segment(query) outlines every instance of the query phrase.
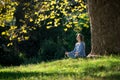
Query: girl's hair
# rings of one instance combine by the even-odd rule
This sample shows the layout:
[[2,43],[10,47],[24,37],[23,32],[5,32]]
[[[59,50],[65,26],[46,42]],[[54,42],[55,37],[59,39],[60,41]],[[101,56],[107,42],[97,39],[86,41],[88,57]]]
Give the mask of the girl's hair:
[[80,33],[76,34],[79,35],[82,42],[83,40],[84,42],[84,36]]

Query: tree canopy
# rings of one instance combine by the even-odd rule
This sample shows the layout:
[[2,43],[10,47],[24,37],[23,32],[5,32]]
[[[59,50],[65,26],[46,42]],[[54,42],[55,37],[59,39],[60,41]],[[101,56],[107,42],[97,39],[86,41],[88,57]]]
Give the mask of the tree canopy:
[[[44,28],[49,29],[53,27],[63,27],[61,28],[65,31],[67,31],[71,28],[78,32],[83,28],[79,26],[89,27],[89,20],[86,11],[86,5],[84,0],[2,0],[0,3],[1,4],[3,4],[0,7],[0,27],[2,27],[3,31],[1,32],[1,36],[3,36],[9,39],[11,43],[8,44],[8,46],[12,45],[12,42],[15,40],[19,42],[19,41],[28,40],[29,38],[29,32],[34,30],[37,28],[46,27]],[[80,21],[81,19],[82,21],[82,22]]]

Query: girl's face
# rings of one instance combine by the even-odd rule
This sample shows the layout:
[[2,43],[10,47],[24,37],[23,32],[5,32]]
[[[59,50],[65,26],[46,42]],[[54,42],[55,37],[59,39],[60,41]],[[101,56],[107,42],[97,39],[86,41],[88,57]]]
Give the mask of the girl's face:
[[81,41],[81,39],[79,35],[77,35],[76,39],[77,41]]

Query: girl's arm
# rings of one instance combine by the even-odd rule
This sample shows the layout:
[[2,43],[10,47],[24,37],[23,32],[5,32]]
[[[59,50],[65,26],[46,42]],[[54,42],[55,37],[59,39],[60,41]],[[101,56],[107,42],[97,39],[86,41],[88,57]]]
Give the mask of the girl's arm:
[[82,42],[79,46],[79,48],[77,52],[76,51],[76,55],[80,55],[79,54],[82,56],[85,56],[85,44],[83,43]]

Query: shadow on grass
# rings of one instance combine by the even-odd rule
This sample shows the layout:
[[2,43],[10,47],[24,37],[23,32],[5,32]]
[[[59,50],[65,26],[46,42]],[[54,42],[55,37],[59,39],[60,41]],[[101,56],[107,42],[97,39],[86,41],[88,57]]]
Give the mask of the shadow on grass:
[[108,75],[102,78],[105,80],[120,80],[120,73],[113,73],[115,74]]
[[68,73],[59,73],[55,72],[51,73],[41,72],[0,72],[0,79],[9,79],[7,78],[13,79],[17,79],[21,78],[25,77],[23,78],[34,77],[44,77],[44,76],[49,77],[60,76],[64,76],[62,75],[67,76],[69,76],[67,75],[72,76],[74,75],[75,77],[76,74],[72,72]]
[[[0,72],[0,79],[5,79],[3,80],[12,79],[18,79],[23,78],[36,77],[34,78],[38,77],[37,78],[47,77],[51,77],[52,78],[57,77],[61,78],[61,76],[64,77],[68,77],[68,76],[80,78],[90,77],[91,78],[101,80],[120,80],[120,74],[116,73],[117,74],[107,75],[109,76],[100,77],[93,75],[92,76],[90,72],[90,74],[83,74],[85,75],[81,77],[81,74],[83,73],[78,74],[74,72],[59,73],[59,72],[48,73],[44,72]],[[84,80],[88,80],[90,79],[86,79]]]

